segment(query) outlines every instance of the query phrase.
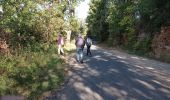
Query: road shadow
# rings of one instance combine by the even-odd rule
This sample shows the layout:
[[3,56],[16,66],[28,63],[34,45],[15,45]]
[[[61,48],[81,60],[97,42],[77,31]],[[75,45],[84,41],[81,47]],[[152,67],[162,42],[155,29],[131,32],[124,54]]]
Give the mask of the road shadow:
[[[93,57],[85,56],[84,59],[84,63],[82,64],[78,64],[75,60],[75,55],[71,56],[68,60],[69,66],[71,69],[69,76],[69,80],[68,84],[66,84],[65,88],[56,95],[54,100],[107,100],[170,100],[170,81],[166,81],[166,80],[161,78],[164,76],[159,75],[156,70],[151,71],[149,71],[153,69],[144,70],[144,68],[136,65],[131,65],[127,60],[125,60],[129,58],[120,57],[108,52],[106,52],[103,50],[96,49],[92,50]],[[47,100],[51,100],[53,99],[49,99]]]

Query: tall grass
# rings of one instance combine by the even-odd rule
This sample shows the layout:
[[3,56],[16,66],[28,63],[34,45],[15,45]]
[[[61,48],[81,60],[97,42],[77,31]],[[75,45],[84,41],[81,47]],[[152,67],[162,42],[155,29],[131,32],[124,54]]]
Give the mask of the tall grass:
[[41,97],[42,93],[53,89],[57,89],[63,81],[64,80],[63,65],[63,60],[58,57],[57,53],[57,49],[56,47],[52,45],[52,46],[45,48],[46,47],[41,47],[36,50],[34,50],[35,48],[31,50],[21,50],[19,54],[12,55],[8,56],[0,56],[0,95],[20,95],[25,97],[29,99],[34,99],[36,100]]

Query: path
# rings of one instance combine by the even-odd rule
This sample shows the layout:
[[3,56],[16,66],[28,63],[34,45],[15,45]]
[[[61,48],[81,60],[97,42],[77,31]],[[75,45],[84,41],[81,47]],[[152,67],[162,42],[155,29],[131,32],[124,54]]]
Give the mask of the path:
[[107,51],[95,46],[92,49],[93,56],[91,57],[85,57],[85,63],[81,64],[77,64],[75,60],[73,55],[67,58],[67,62],[69,63],[71,70],[69,73],[69,81],[68,83],[62,91],[57,94],[54,98],[58,100],[170,100],[170,64],[163,63],[152,60],[147,59],[145,58],[134,56],[114,50]]

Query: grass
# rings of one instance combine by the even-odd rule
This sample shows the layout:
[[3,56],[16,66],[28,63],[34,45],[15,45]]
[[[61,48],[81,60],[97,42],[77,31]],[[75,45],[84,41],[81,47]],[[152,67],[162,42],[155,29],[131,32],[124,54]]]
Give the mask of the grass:
[[69,54],[75,52],[76,47],[74,43],[74,41],[70,42],[72,43],[67,43],[64,47],[65,51]]
[[54,45],[53,47],[51,47],[47,50],[41,50],[37,52],[29,51],[25,51],[21,53],[18,55],[12,55],[7,57],[3,56],[0,56],[1,59],[0,64],[0,94],[1,96],[6,95],[18,95],[23,96],[30,100],[37,100],[42,97],[43,93],[50,91],[54,89],[60,88],[60,85],[63,83],[64,79],[64,70],[63,65],[64,67],[64,61],[58,57],[57,53],[57,49]]

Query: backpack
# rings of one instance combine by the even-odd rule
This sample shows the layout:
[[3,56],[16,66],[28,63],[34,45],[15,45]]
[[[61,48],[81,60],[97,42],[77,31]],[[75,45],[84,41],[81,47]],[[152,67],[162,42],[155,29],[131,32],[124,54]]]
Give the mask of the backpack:
[[77,40],[76,44],[78,47],[82,47],[84,45],[84,41],[83,38],[79,37]]
[[86,43],[86,45],[91,46],[92,44],[92,40],[89,38],[87,38]]

